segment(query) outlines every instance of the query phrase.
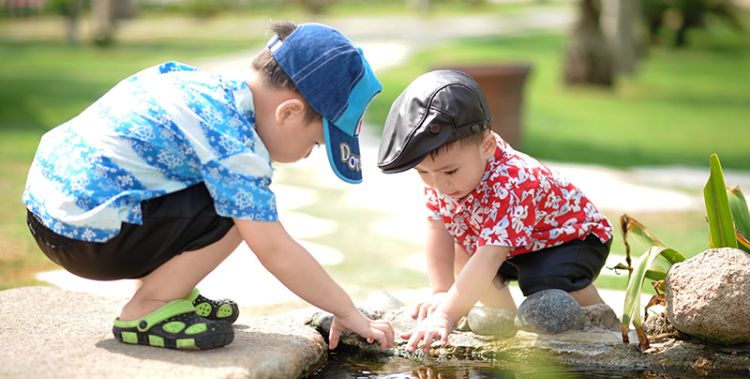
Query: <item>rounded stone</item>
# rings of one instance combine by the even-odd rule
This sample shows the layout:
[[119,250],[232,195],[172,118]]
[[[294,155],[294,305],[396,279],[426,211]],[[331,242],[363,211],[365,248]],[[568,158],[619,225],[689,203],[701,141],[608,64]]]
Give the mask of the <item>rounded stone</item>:
[[537,292],[527,297],[519,306],[515,321],[515,326],[519,329],[531,332],[545,334],[555,334],[570,330],[582,330],[584,326],[584,316],[583,311],[575,299],[567,292],[557,289],[550,289]]
[[514,313],[510,311],[501,309],[478,306],[471,309],[466,318],[469,327],[471,331],[478,335],[491,336],[501,339],[509,338],[516,335],[517,329],[514,324]]
[[682,333],[717,344],[750,344],[750,285],[750,254],[738,249],[721,248],[707,250],[685,261],[671,267],[666,277],[665,292],[669,322]]

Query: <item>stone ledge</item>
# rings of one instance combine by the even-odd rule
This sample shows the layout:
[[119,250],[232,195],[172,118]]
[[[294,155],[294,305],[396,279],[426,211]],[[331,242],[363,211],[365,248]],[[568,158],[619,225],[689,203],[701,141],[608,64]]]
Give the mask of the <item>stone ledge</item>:
[[[317,311],[312,308],[270,317],[241,316],[235,325],[235,341],[227,347],[201,352],[185,352],[141,346],[131,346],[116,342],[111,333],[112,320],[127,299],[113,299],[48,287],[25,287],[0,292],[0,334],[4,348],[0,350],[0,377],[47,378],[51,377],[86,378],[178,377],[183,378],[294,378],[302,376],[317,368],[327,357],[327,346],[317,330],[303,324]],[[413,361],[415,369],[433,359],[495,360],[499,366],[510,364],[528,365],[531,359],[551,360],[578,373],[593,372],[609,372],[623,375],[647,371],[680,377],[701,375],[746,377],[750,372],[750,346],[714,346],[693,342],[669,339],[654,343],[647,354],[640,353],[633,344],[623,345],[618,331],[565,331],[556,335],[540,335],[521,331],[513,338],[496,341],[466,332],[451,333],[449,346],[436,346],[430,358],[403,350],[405,342],[398,339],[394,349],[384,353],[350,335],[341,341],[361,351],[406,358]],[[397,335],[415,325],[405,308],[391,309],[380,313],[393,324]]]
[[53,377],[78,378],[110,378],[163,377],[196,378],[296,378],[313,369],[325,359],[327,347],[319,333],[298,321],[305,316],[295,315],[268,317],[251,317],[241,316],[235,324],[235,340],[226,347],[200,352],[187,352],[141,346],[129,346],[116,341],[111,332],[112,322],[126,299],[111,299],[49,287],[39,286],[0,291],[0,332],[4,346],[0,351],[0,377],[46,378]]

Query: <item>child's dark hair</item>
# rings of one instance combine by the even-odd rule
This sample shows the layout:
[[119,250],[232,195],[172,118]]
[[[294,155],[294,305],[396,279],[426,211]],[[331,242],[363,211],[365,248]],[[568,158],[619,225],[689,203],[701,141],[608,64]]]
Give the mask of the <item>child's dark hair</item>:
[[[267,84],[274,88],[281,89],[287,89],[299,92],[294,84],[288,76],[277,63],[275,59],[272,55],[270,49],[265,48],[252,60],[252,68],[262,74]],[[269,27],[269,31],[278,36],[280,40],[284,40],[296,29],[296,25],[288,21],[273,21]],[[305,121],[310,122],[321,117],[308,103],[305,114]]]
[[451,142],[444,144],[433,150],[428,155],[433,159],[435,159],[437,155],[454,147],[458,145],[462,147],[466,146],[479,145],[488,133],[490,129],[490,122],[488,121],[481,124],[479,129],[477,131],[460,138]]

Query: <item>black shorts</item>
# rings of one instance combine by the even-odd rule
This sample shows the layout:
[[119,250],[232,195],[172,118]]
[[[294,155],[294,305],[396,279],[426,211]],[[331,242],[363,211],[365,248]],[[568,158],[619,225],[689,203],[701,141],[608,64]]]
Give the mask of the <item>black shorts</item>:
[[27,211],[27,224],[38,245],[47,257],[73,274],[86,278],[100,280],[132,279],[144,277],[161,265],[182,252],[196,250],[218,241],[229,231],[234,224],[233,219],[220,216],[216,213],[213,200],[204,184],[200,183],[180,191],[142,202],[142,225],[122,223],[120,234],[103,243],[81,241],[62,236],[45,227],[35,215]]
[[576,239],[557,246],[515,256],[505,261],[497,272],[503,281],[517,280],[524,297],[548,289],[558,289],[570,292],[582,289],[590,285],[597,276],[604,265],[608,256],[611,243],[611,239],[606,243],[602,243],[595,235],[588,235],[585,240]]

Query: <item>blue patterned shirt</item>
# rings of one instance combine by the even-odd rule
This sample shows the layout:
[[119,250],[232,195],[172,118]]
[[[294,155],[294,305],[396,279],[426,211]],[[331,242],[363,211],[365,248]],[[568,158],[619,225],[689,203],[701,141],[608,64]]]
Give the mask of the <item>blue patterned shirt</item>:
[[214,200],[217,213],[222,216],[262,221],[276,221],[277,215],[275,196],[269,188],[273,171],[268,152],[256,132],[252,93],[246,83],[175,62],[169,62],[144,70],[122,81],[75,118],[47,132],[42,138],[27,179],[23,200],[29,210],[39,217],[46,226],[57,233],[78,240],[104,242],[119,234],[121,223],[142,224],[140,202],[204,182]]

